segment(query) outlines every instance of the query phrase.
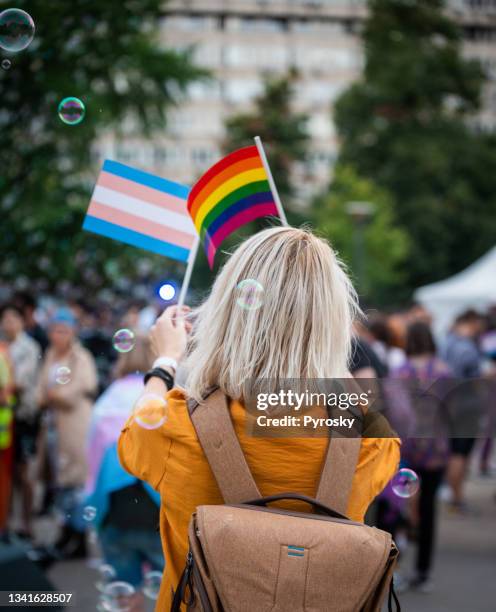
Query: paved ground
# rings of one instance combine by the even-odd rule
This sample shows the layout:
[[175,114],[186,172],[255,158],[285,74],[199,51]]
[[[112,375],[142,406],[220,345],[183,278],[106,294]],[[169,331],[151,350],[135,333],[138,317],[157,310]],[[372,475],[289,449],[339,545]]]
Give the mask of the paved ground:
[[[440,515],[438,550],[433,574],[435,589],[431,594],[407,593],[401,595],[402,607],[408,612],[495,612],[496,605],[496,479],[473,478],[468,484],[467,496],[474,511],[473,515],[462,518],[451,516],[444,508]],[[411,560],[406,558],[400,570],[406,573]]]
[[[402,609],[407,612],[495,612],[496,605],[496,478],[486,479],[472,478],[468,485],[468,497],[474,510],[474,514],[463,518],[453,517],[443,509],[440,519],[439,543],[434,574],[435,590],[431,594],[407,593],[401,595]],[[59,589],[77,592],[78,605],[77,612],[88,612],[95,610],[98,598],[95,582],[97,578],[97,571],[86,562],[66,562],[54,566],[50,572],[50,577]],[[402,562],[401,572],[406,574],[411,566],[411,551]],[[150,602],[150,610],[154,605]]]

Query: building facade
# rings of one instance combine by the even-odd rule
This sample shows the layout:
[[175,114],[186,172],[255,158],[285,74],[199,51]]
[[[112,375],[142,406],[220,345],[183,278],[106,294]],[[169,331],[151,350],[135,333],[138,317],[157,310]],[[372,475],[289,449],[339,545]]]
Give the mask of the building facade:
[[[124,138],[109,134],[103,139],[101,152],[110,157],[187,184],[192,184],[200,174],[220,157],[226,119],[232,115],[249,109],[254,99],[261,91],[265,76],[286,74],[293,66],[299,73],[296,89],[295,110],[306,112],[310,117],[308,128],[311,138],[310,152],[306,163],[296,168],[299,200],[304,205],[329,183],[331,169],[337,155],[338,143],[332,119],[332,107],[335,99],[360,74],[363,64],[360,30],[367,13],[365,0],[171,0],[165,4],[160,28],[164,43],[177,49],[192,49],[195,62],[210,71],[214,78],[192,84],[182,103],[168,114],[168,126],[164,132],[145,142],[133,130],[124,128]],[[476,129],[491,130],[496,126],[496,0],[450,0],[448,10],[463,27],[465,38],[464,53],[481,60],[491,79],[484,94],[484,111],[474,121]]]

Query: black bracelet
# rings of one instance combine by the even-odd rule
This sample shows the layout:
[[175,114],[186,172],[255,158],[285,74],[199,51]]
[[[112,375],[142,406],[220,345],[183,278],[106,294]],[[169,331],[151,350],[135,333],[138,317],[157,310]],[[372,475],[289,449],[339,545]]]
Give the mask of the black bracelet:
[[170,373],[163,369],[158,367],[150,370],[145,374],[144,379],[145,386],[150,378],[154,377],[158,378],[162,380],[166,386],[168,390],[172,389],[174,385],[174,378]]

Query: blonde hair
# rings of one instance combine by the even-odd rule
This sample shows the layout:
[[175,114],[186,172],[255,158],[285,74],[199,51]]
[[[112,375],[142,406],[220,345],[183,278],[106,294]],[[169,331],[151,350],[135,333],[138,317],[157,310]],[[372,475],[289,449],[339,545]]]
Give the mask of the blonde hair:
[[135,332],[135,344],[131,351],[124,353],[120,353],[114,368],[114,377],[117,379],[136,372],[146,372],[151,366],[153,359],[149,337]]
[[[347,366],[351,348],[352,322],[358,307],[356,293],[342,265],[327,242],[314,236],[310,231],[286,227],[266,229],[249,238],[234,252],[217,277],[209,297],[197,310],[190,352],[186,364],[188,375],[185,387],[190,397],[200,401],[211,387],[217,386],[228,396],[234,399],[241,399],[248,396],[256,379],[323,378],[344,377],[348,375]],[[241,308],[237,302],[239,294],[238,283],[251,278],[263,287],[262,305],[258,308]]]

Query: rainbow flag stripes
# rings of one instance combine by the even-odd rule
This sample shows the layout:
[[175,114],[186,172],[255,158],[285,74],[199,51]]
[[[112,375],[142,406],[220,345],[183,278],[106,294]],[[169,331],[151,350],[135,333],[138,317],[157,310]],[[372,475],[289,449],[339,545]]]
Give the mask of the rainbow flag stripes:
[[197,239],[197,234],[187,208],[188,187],[111,160],[105,160],[96,184],[82,229],[95,233],[181,261],[186,262]]
[[256,145],[240,149],[226,156],[207,171],[194,186],[189,194],[187,206],[195,227],[203,241],[210,267],[212,268],[216,252],[222,242],[239,227],[257,218],[267,216],[278,216],[277,207],[269,185],[267,174]]

